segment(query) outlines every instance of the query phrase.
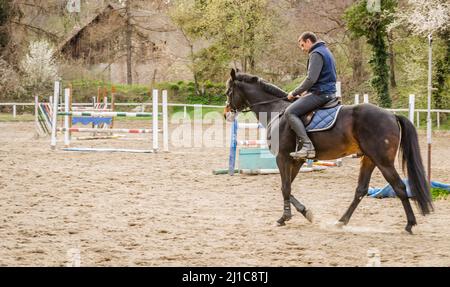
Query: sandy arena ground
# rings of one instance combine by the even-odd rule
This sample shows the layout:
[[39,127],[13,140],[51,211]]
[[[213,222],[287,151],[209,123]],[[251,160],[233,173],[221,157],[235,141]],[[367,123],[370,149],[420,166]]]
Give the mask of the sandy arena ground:
[[[345,158],[342,167],[319,172],[300,174],[294,183],[293,194],[315,213],[315,222],[310,224],[298,213],[283,227],[275,227],[275,222],[282,214],[282,202],[279,175],[242,176],[212,175],[212,169],[226,167],[228,148],[188,148],[172,147],[170,153],[146,154],[106,153],[79,153],[50,150],[48,138],[33,139],[34,123],[0,123],[0,266],[65,266],[72,257],[73,248],[80,251],[81,266],[365,266],[368,262],[368,251],[374,248],[378,250],[382,266],[450,266],[450,199],[435,201],[435,213],[426,217],[420,216],[413,205],[419,225],[414,229],[415,235],[407,235],[402,231],[407,221],[399,199],[364,199],[347,227],[338,229],[332,225],[344,212],[352,200],[358,176],[358,159]],[[446,183],[450,183],[450,134],[442,132],[434,135],[432,179]],[[96,145],[130,147],[131,141],[116,140],[108,142],[79,141],[74,146],[87,146]],[[381,187],[387,184],[377,169],[372,177],[371,186]],[[425,156],[425,133],[420,133],[422,156]],[[143,147],[147,144],[141,140],[137,144]]]

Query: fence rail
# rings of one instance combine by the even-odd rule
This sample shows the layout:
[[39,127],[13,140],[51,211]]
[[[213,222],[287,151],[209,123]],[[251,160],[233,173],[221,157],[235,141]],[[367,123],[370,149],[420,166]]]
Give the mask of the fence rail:
[[[225,106],[217,105],[188,104],[172,103],[168,103],[167,106],[178,107],[184,107],[184,117],[186,117],[188,107],[199,108],[225,108]],[[6,102],[4,103],[0,103],[0,107],[3,106],[13,106],[12,110],[13,118],[17,117],[17,106],[27,106],[34,107],[35,103],[22,103]],[[152,103],[115,103],[115,106],[141,107],[141,112],[143,112],[147,106],[152,106]],[[432,113],[436,113],[437,123],[437,127],[440,128],[440,113],[450,113],[450,109],[431,109],[430,112]],[[419,113],[427,113],[427,109],[413,109],[416,114],[416,126],[419,126],[420,120]],[[394,113],[399,112],[409,112],[409,108],[400,108],[396,109],[385,109]],[[92,103],[73,103],[72,106],[85,106],[87,107],[92,106]],[[162,105],[161,103],[157,105]]]

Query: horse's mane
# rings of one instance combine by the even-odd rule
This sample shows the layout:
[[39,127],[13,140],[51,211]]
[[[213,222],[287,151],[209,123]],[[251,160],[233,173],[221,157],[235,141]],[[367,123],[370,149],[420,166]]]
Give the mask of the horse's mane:
[[241,72],[236,74],[236,79],[247,83],[259,83],[260,87],[266,92],[275,96],[280,97],[286,97],[287,93],[283,90],[275,85],[270,83],[259,77],[254,75],[243,73],[242,74]]

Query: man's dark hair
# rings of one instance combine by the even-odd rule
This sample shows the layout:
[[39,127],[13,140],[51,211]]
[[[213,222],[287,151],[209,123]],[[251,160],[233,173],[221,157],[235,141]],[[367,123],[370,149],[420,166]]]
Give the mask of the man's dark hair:
[[304,43],[307,39],[311,39],[310,40],[313,44],[317,42],[317,36],[312,32],[305,32],[303,33],[302,33],[298,40],[298,41],[302,40]]

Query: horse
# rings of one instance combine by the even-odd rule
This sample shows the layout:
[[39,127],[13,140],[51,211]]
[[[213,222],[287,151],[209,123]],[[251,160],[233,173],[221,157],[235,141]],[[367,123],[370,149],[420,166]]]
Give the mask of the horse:
[[[412,228],[417,222],[406,191],[406,187],[394,166],[394,162],[398,151],[402,161],[402,170],[407,172],[412,198],[416,203],[421,214],[425,216],[434,210],[429,187],[421,158],[417,132],[414,126],[406,117],[397,115],[371,104],[361,104],[357,105],[343,105],[332,128],[324,131],[307,133],[316,148],[316,160],[331,160],[355,154],[360,155],[360,164],[358,181],[354,197],[349,207],[335,225],[342,227],[348,223],[353,213],[362,199],[368,192],[370,179],[375,167],[379,169],[386,180],[393,188],[403,207],[406,214],[407,223],[405,229],[408,233],[412,234]],[[283,212],[281,218],[277,220],[277,226],[283,226],[292,218],[291,205],[309,221],[313,220],[312,211],[303,204],[292,195],[292,184],[305,160],[292,158],[289,154],[296,149],[296,136],[283,115],[283,111],[290,105],[286,92],[274,85],[256,76],[231,69],[230,77],[226,83],[226,93],[227,101],[223,116],[228,120],[235,117],[240,112],[252,111],[263,126],[267,128],[267,139],[270,150],[275,156],[281,179],[281,188],[283,200]],[[273,134],[278,134],[278,138],[273,138]]]

